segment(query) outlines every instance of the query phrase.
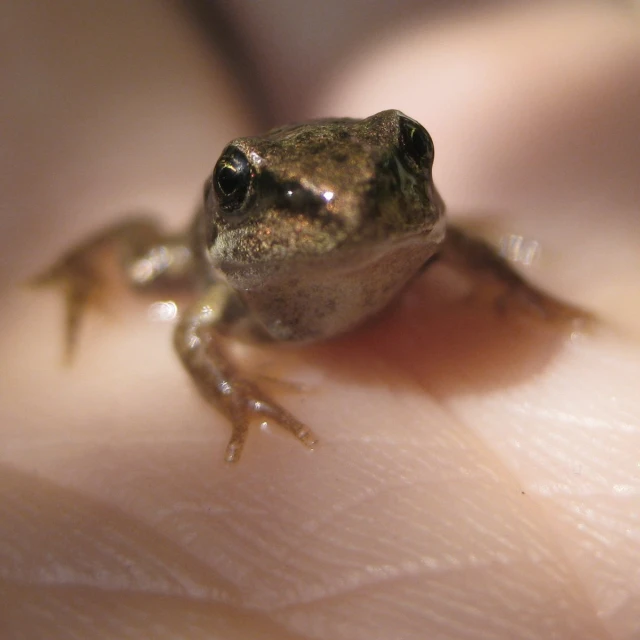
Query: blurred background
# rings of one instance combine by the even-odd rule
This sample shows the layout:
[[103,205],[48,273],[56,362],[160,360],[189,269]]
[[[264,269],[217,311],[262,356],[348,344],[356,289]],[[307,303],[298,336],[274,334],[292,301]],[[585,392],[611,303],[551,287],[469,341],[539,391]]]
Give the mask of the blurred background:
[[475,17],[480,18],[488,12],[530,5],[526,0],[485,0],[478,2],[463,0],[422,0],[378,1],[358,0],[297,3],[293,0],[275,0],[267,2],[217,2],[210,0],[193,0],[187,4],[191,14],[207,35],[223,45],[238,76],[245,79],[245,90],[260,101],[258,107],[265,125],[299,118],[312,109],[319,97],[318,93],[348,61],[366,53],[378,41],[417,25],[432,29],[436,38],[438,22]]
[[[400,0],[396,2],[388,0],[331,0],[320,2],[296,2],[292,0],[271,0],[267,2],[193,0],[185,5],[196,22],[211,39],[224,48],[239,77],[244,78],[246,91],[260,101],[257,106],[264,125],[298,118],[313,107],[319,97],[318,93],[344,65],[346,61],[365,55],[379,42],[417,27],[424,29],[424,38],[439,39],[442,25],[456,21],[481,20],[488,15],[530,8],[532,3],[525,0]],[[535,3],[537,11],[552,10],[560,6],[586,7],[600,4],[618,7],[622,10],[633,9],[634,0],[579,0],[575,2],[555,0],[541,0]],[[572,29],[569,21],[564,28]]]

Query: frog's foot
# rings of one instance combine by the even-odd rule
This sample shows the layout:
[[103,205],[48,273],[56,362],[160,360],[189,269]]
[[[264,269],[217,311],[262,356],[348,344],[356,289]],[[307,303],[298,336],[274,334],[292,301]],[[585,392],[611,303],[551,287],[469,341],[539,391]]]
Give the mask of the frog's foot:
[[519,279],[515,282],[504,283],[504,287],[495,298],[495,306],[499,313],[506,315],[511,309],[547,322],[555,323],[561,325],[569,325],[575,329],[586,329],[595,321],[588,313],[579,308],[559,300],[543,292],[529,284],[523,279]]
[[250,424],[257,419],[276,423],[291,433],[308,448],[313,448],[318,439],[309,428],[276,402],[255,383],[241,375],[233,361],[226,354],[218,331],[234,301],[234,295],[224,283],[217,283],[181,317],[174,334],[174,344],[183,364],[205,400],[216,408],[231,422],[232,434],[225,453],[226,462],[234,462],[239,459],[246,439]]
[[219,403],[212,397],[214,393],[203,391],[203,395],[222,408],[224,413],[229,417],[232,424],[232,435],[226,448],[225,457],[226,462],[236,462],[239,458],[245,442],[250,423],[257,417],[277,424],[290,432],[308,448],[312,449],[317,442],[317,438],[309,428],[267,395],[255,384],[245,379],[236,379],[223,382],[224,392],[227,396]]
[[68,365],[72,361],[76,348],[81,321],[88,307],[92,305],[99,306],[100,300],[100,294],[104,288],[104,277],[93,261],[88,259],[84,253],[74,251],[64,256],[47,270],[30,280],[28,284],[35,287],[56,287],[62,290],[65,302],[64,345],[64,360]]

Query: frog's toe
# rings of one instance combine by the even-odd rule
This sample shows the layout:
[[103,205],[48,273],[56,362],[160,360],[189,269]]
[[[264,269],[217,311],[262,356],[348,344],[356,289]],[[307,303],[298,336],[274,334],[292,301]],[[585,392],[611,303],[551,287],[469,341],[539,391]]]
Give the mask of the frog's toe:
[[64,358],[66,363],[70,364],[77,350],[77,344],[81,323],[91,298],[91,289],[82,288],[78,289],[67,285],[65,293],[65,315],[64,338]]
[[65,260],[61,260],[50,268],[30,280],[27,284],[34,287],[53,287],[61,290],[64,297],[65,310],[64,333],[64,361],[68,364],[72,362],[76,349],[78,337],[82,319],[89,305],[96,301],[98,292],[102,286],[100,277],[90,265],[84,263],[80,264],[73,257],[69,257]]
[[244,424],[242,426],[234,425],[233,432],[226,449],[225,454],[225,461],[230,463],[238,461],[242,452],[248,431],[248,425]]
[[277,403],[267,396],[255,385],[246,382],[238,386],[242,387],[241,397],[237,397],[234,409],[231,418],[233,431],[225,453],[225,461],[230,462],[236,462],[240,458],[248,432],[250,422],[256,417],[277,424],[291,433],[303,444],[311,450],[317,444],[318,439],[310,428]]
[[261,416],[278,424],[290,432],[307,447],[311,449],[317,444],[318,439],[310,428],[278,404],[270,400],[260,400],[254,401],[255,408],[252,410]]
[[497,310],[501,313],[507,313],[510,309],[538,320],[564,327],[568,326],[573,330],[588,331],[593,325],[596,320],[587,312],[537,289],[525,282],[518,282],[508,288],[496,297],[495,303]]

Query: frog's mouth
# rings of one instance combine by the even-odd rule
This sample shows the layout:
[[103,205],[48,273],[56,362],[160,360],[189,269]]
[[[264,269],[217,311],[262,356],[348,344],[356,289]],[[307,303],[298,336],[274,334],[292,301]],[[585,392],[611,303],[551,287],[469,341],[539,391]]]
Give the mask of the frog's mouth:
[[307,251],[300,249],[299,243],[293,247],[271,248],[266,259],[264,254],[255,259],[256,253],[249,249],[249,255],[225,255],[224,251],[213,260],[214,267],[229,283],[235,290],[246,291],[267,287],[280,286],[285,291],[287,287],[297,288],[304,285],[305,280],[310,286],[318,286],[327,281],[336,281],[342,278],[351,279],[355,277],[367,280],[367,273],[377,272],[382,266],[397,272],[396,278],[406,277],[407,269],[416,271],[436,253],[445,236],[445,221],[442,215],[433,226],[410,233],[387,234],[382,238],[363,236],[354,242],[351,238],[344,242],[319,247],[316,241]]

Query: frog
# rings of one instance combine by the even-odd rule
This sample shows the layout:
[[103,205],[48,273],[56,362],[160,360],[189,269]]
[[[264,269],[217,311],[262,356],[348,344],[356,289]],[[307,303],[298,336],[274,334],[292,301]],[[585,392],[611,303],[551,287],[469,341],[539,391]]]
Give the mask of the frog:
[[35,284],[62,287],[66,300],[65,347],[69,361],[75,352],[79,328],[86,311],[105,288],[105,275],[100,263],[106,251],[118,253],[121,275],[134,292],[188,293],[190,301],[182,310],[172,335],[175,352],[202,397],[228,420],[232,431],[223,457],[228,463],[239,461],[252,422],[258,420],[278,424],[311,450],[319,441],[313,430],[287,410],[252,377],[242,373],[227,349],[227,340],[264,344],[310,344],[352,332],[394,303],[411,282],[435,260],[444,256],[451,262],[490,270],[511,289],[525,290],[541,304],[543,298],[486,243],[445,222],[445,204],[433,182],[434,142],[425,127],[399,110],[389,109],[365,118],[327,118],[275,128],[259,136],[236,138],[227,144],[205,182],[202,201],[186,230],[168,233],[151,218],[130,218],[103,230],[70,250],[35,279]]

